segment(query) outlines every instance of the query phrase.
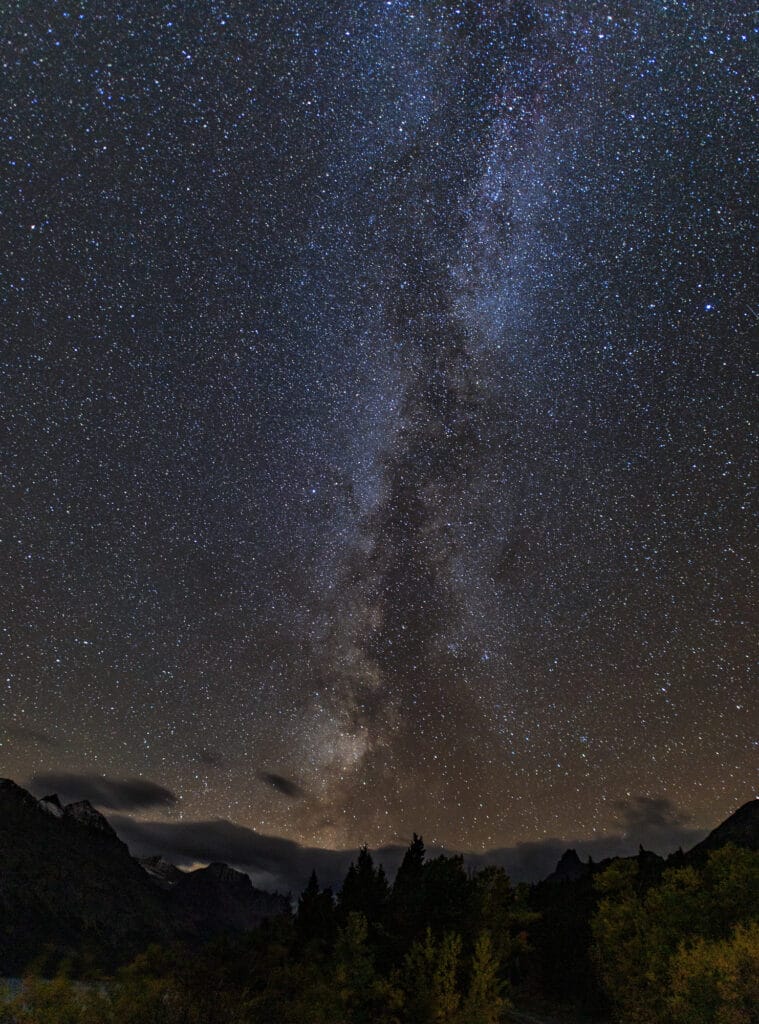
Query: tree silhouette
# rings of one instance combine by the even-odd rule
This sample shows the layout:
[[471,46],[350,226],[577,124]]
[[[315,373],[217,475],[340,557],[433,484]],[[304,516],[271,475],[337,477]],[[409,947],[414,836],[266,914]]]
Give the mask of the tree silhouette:
[[299,948],[312,947],[314,953],[322,953],[333,947],[336,931],[333,893],[330,888],[320,890],[316,872],[313,871],[305,888],[299,899],[298,908],[295,920],[296,944]]
[[360,850],[356,864],[351,864],[339,895],[337,906],[339,918],[344,922],[351,913],[361,913],[370,923],[376,924],[383,919],[389,897],[389,888],[383,867],[375,868],[372,857],[366,845]]
[[423,918],[424,904],[424,867],[425,849],[422,837],[414,833],[412,841],[405,853],[403,860],[398,870],[392,890],[390,902],[390,924],[396,944],[401,951],[407,950],[415,937],[421,934],[425,923]]

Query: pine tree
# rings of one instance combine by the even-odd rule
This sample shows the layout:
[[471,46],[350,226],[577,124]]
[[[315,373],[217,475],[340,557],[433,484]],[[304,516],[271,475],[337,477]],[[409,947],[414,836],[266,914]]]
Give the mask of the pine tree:
[[390,899],[390,920],[392,932],[400,951],[406,951],[416,937],[420,935],[425,923],[423,918],[424,900],[424,868],[425,848],[422,838],[414,833],[412,842],[406,851],[396,876]]
[[414,833],[411,843],[406,851],[395,879],[394,892],[400,888],[402,889],[419,882],[421,878],[426,853],[422,837]]
[[375,924],[382,919],[389,896],[389,889],[384,871],[381,866],[375,870],[372,857],[365,845],[360,851],[356,865],[351,864],[338,899],[338,910],[343,921],[352,913],[359,913],[364,915],[370,924]]
[[472,908],[472,881],[465,871],[462,856],[441,856],[425,862],[422,878],[421,896],[423,897],[423,921],[425,925],[430,925],[436,934],[451,932],[465,935],[469,926]]
[[435,941],[432,931],[428,928],[423,939],[414,943],[404,961],[403,984],[406,996],[405,1008],[407,1017],[416,1024],[453,1024],[457,1023],[461,999],[457,981],[461,942],[459,935],[447,934],[439,943]]
[[335,977],[340,1005],[346,1024],[380,1024],[384,1021],[397,1021],[394,1011],[400,1006],[401,993],[386,979],[381,976],[375,965],[373,955],[368,943],[369,930],[367,922],[362,914],[351,912],[348,916],[345,926],[339,930],[335,953],[336,964]]
[[479,936],[476,943],[473,957],[470,983],[463,1011],[462,1024],[496,1024],[501,1019],[502,1013],[508,1004],[502,995],[503,985],[498,976],[499,968],[498,959],[494,952],[489,932],[483,931]]
[[316,872],[313,871],[306,887],[300,897],[295,922],[295,926],[299,946],[314,944],[318,950],[329,948],[332,944],[335,936],[334,901],[331,889],[320,890]]

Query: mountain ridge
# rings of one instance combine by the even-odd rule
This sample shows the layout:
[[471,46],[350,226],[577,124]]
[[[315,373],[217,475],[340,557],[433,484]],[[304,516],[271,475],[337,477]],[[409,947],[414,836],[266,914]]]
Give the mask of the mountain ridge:
[[143,950],[150,942],[203,941],[223,931],[244,931],[290,908],[286,898],[255,889],[248,876],[226,865],[189,872],[167,872],[173,884],[167,885],[133,856],[102,814],[86,800],[64,805],[53,795],[38,799],[11,780],[0,778],[0,975],[14,975],[42,956],[52,961],[75,952],[97,968],[109,968]]
[[[55,793],[38,799],[10,779],[0,779],[0,974],[17,974],[42,954],[52,960],[81,950],[95,968],[109,968],[129,958],[152,942],[201,942],[219,933],[251,930],[267,918],[291,911],[289,898],[255,888],[249,875],[218,861],[191,871],[182,870],[160,855],[135,858],[104,816],[87,799],[64,805]],[[700,860],[711,850],[732,842],[755,850],[759,849],[759,798],[742,805],[687,853],[679,851],[666,860],[640,847],[639,862],[662,866]],[[569,885],[586,880],[613,860],[583,862],[574,849],[568,849],[538,886]]]

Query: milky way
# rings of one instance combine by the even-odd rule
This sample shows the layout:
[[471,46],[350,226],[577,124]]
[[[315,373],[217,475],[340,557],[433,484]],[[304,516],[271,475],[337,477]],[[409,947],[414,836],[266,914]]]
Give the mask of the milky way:
[[751,349],[758,335],[755,98],[759,20],[746,3],[353,3],[127,3],[111,10],[83,2],[16,5],[4,28],[2,465],[3,679],[1,774],[123,793],[139,778],[170,795],[153,808],[167,823],[217,817],[306,844],[337,847],[405,841],[413,830],[458,850],[612,833],[638,797],[681,809],[695,827],[712,825],[753,794],[759,757],[750,609],[755,602]]

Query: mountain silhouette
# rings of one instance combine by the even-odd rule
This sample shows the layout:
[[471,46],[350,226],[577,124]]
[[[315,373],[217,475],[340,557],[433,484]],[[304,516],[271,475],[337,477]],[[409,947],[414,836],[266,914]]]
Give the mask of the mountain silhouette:
[[106,820],[87,800],[63,806],[55,794],[39,800],[9,779],[0,779],[0,975],[14,975],[42,956],[53,962],[68,954],[83,955],[91,966],[107,968],[126,961],[152,942],[202,941],[223,931],[244,931],[290,908],[286,898],[254,889],[247,875],[221,864],[186,873],[152,857],[145,863],[133,858]]

